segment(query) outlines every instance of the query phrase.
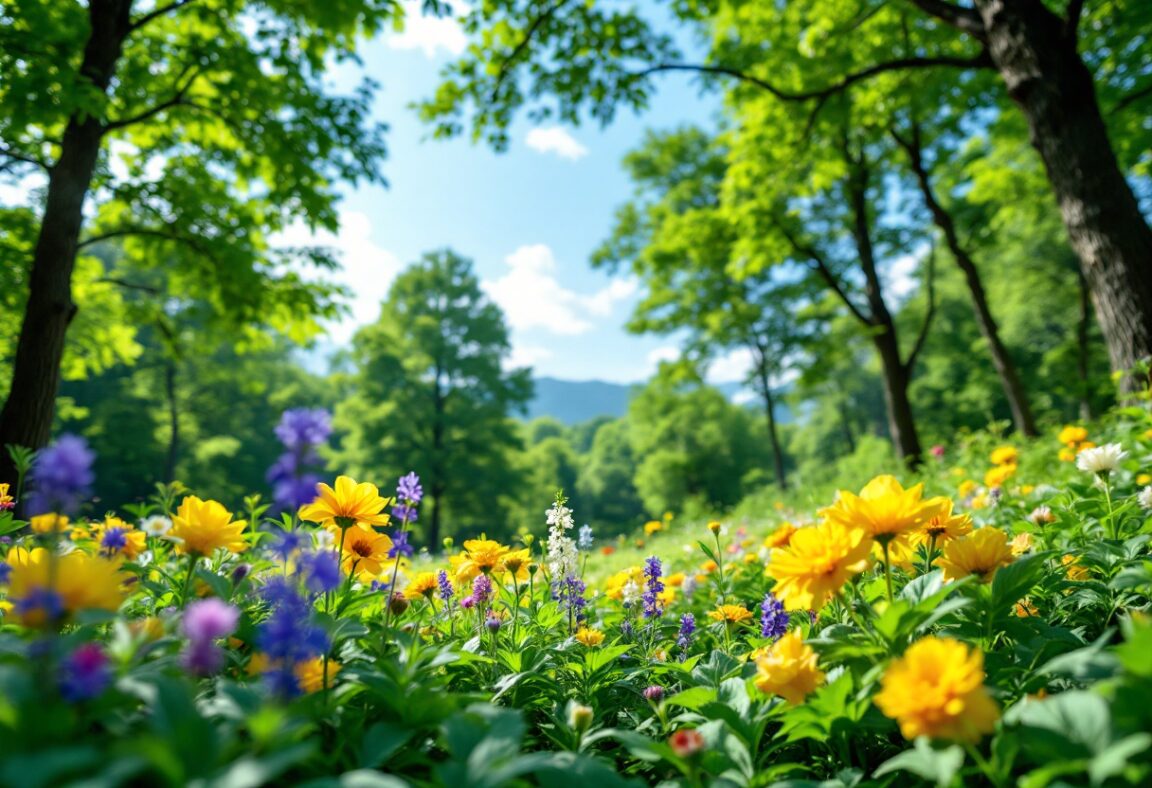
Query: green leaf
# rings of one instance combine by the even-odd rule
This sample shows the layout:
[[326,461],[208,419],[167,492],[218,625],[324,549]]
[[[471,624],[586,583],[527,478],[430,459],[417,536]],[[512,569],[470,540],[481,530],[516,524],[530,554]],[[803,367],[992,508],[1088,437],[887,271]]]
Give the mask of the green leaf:
[[1048,554],[1035,554],[1023,557],[997,570],[991,585],[991,602],[993,614],[999,615],[1008,610],[1020,599],[1026,595],[1045,573]]
[[874,772],[874,776],[878,777],[898,771],[905,771],[920,777],[943,788],[951,784],[964,762],[964,751],[959,745],[952,745],[938,749],[933,747],[927,738],[921,737],[915,741],[913,749],[902,752],[886,761]]

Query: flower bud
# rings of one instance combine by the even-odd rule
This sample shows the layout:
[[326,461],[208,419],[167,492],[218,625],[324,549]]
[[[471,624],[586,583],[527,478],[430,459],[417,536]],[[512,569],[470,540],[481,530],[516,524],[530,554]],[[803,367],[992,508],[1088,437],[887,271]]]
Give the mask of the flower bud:
[[693,729],[682,729],[677,731],[669,738],[668,743],[670,747],[676,755],[682,758],[691,758],[701,752],[705,745],[703,736],[697,731]]
[[450,536],[444,538],[442,543],[446,551],[452,551],[454,544],[454,539]]
[[658,703],[663,699],[665,692],[663,687],[659,685],[652,685],[643,690],[643,696],[652,703]]
[[568,722],[570,727],[578,733],[582,733],[590,727],[594,717],[594,712],[592,708],[578,703],[572,702],[569,707],[568,716]]
[[392,614],[398,616],[404,613],[409,608],[409,603],[403,595],[395,594],[390,597],[389,603],[389,608]]
[[720,533],[722,526],[719,521],[710,521],[707,526],[710,531],[714,534],[718,535]]
[[502,623],[501,619],[495,616],[489,616],[486,620],[485,624],[489,631],[495,634],[500,630]]

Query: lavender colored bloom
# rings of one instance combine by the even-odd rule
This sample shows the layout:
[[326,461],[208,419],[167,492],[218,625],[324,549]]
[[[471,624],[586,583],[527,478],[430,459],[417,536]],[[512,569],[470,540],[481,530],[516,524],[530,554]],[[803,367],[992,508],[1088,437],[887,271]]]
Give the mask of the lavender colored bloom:
[[422,501],[423,491],[419,478],[415,472],[410,472],[404,476],[400,477],[397,488],[397,497],[405,501],[413,506],[417,505]]
[[408,542],[408,532],[401,531],[394,536],[392,548],[388,552],[388,558],[396,558],[402,555],[406,557],[411,557],[414,553],[414,549]]
[[306,555],[301,560],[301,569],[304,575],[305,586],[311,591],[318,593],[325,593],[333,591],[339,586],[341,579],[339,562],[334,552],[325,550]]
[[299,476],[294,476],[268,480],[273,484],[273,501],[284,511],[293,511],[315,499],[317,486],[321,479],[316,473],[306,473]]
[[279,440],[288,448],[292,450],[306,449],[324,443],[330,435],[332,429],[330,415],[323,409],[296,408],[287,410],[283,414],[274,431]]
[[127,542],[124,529],[117,527],[111,527],[106,530],[101,540],[101,547],[110,552],[115,552],[125,547]]
[[447,602],[454,596],[454,589],[446,570],[439,570],[437,578],[440,596],[443,601]]
[[461,600],[461,607],[464,609],[469,609],[473,608],[476,604],[476,598],[472,595],[468,595]]
[[492,584],[490,579],[487,575],[481,574],[476,577],[473,582],[473,591],[472,596],[475,602],[482,605],[488,601],[492,592]]
[[60,436],[54,444],[40,451],[36,456],[31,471],[31,491],[28,497],[29,514],[38,514],[52,512],[67,514],[75,513],[83,499],[89,496],[94,477],[92,466],[95,456],[83,438],[68,434]]
[[229,635],[234,632],[238,623],[240,613],[239,609],[218,599],[210,598],[191,603],[185,611],[182,623],[183,633],[192,641],[211,641]]
[[785,610],[782,602],[771,593],[767,593],[761,604],[761,636],[775,640],[786,634],[789,622],[789,615]]
[[665,692],[664,688],[659,685],[652,685],[643,690],[643,696],[648,700],[652,702],[657,703],[663,699]]
[[112,682],[113,675],[107,657],[99,645],[94,643],[87,643],[80,646],[61,663],[59,683],[61,695],[66,701],[74,703],[94,698],[102,694]]
[[586,585],[579,577],[571,576],[552,584],[552,596],[557,601],[562,609],[568,611],[576,623],[582,623],[585,618],[584,609],[587,603],[584,594],[586,590]]
[[418,518],[418,514],[416,508],[405,503],[397,503],[392,506],[391,511],[392,516],[406,524],[410,524],[416,522]]
[[695,619],[693,613],[685,613],[681,618],[679,630],[676,645],[682,650],[687,650],[691,642],[692,635],[694,634],[696,627]]
[[495,616],[489,616],[487,618],[485,624],[489,631],[494,634],[498,632],[502,625],[501,619]]
[[236,585],[242,582],[249,574],[252,568],[250,564],[242,563],[236,566],[231,573],[231,579],[233,584]]
[[594,541],[593,531],[590,525],[584,524],[578,531],[577,547],[580,551],[587,552],[592,549]]
[[653,618],[661,616],[664,612],[658,595],[666,588],[661,580],[662,566],[659,558],[653,556],[648,558],[644,569],[645,587],[642,597],[643,605],[643,613],[646,618]]
[[270,691],[280,697],[288,698],[300,694],[300,687],[294,675],[295,665],[304,660],[315,658],[329,649],[331,643],[325,631],[313,623],[311,606],[285,578],[274,578],[265,585],[262,596],[273,605],[272,613],[257,628],[256,644],[259,650],[268,655],[270,662],[278,667],[265,675]]
[[0,561],[0,583],[8,583],[12,568],[6,561]]
[[631,619],[624,619],[621,624],[620,628],[622,637],[626,638],[631,638],[634,632],[634,628]]

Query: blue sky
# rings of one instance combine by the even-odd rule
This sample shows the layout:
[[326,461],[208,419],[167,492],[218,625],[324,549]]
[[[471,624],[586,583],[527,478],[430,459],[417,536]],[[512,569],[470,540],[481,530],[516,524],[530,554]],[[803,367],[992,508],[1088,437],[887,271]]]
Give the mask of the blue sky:
[[[499,155],[466,139],[433,140],[408,105],[434,92],[440,68],[462,49],[466,40],[453,20],[412,19],[404,33],[384,35],[363,48],[363,68],[341,72],[336,84],[347,87],[366,74],[382,84],[376,103],[376,115],[391,126],[387,137],[389,155],[382,168],[390,188],[371,187],[348,192],[343,204],[340,236],[319,238],[343,251],[345,270],[340,278],[356,292],[352,317],[331,330],[332,344],[346,343],[357,325],[375,320],[386,288],[399,270],[426,251],[448,246],[473,259],[485,290],[503,307],[512,330],[513,363],[534,366],[536,374],[574,380],[595,379],[632,383],[648,377],[662,358],[674,356],[675,338],[632,336],[622,328],[638,297],[639,283],[590,268],[589,254],[610,233],[614,208],[629,198],[631,186],[619,163],[626,152],[638,145],[646,127],[665,128],[684,123],[710,124],[720,102],[716,96],[701,96],[696,85],[682,75],[667,76],[650,109],[640,117],[623,112],[611,127],[536,127],[521,119],[513,129],[508,151]],[[718,363],[711,376],[718,382],[737,379],[743,372],[740,357]],[[290,233],[293,243],[307,239],[302,230]]]

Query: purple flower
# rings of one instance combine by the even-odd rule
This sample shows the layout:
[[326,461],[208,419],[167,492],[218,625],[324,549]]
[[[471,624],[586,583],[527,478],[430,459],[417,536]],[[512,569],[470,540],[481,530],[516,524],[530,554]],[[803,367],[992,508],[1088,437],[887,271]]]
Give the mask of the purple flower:
[[8,582],[12,569],[11,565],[4,561],[0,561],[0,583],[5,584]]
[[286,560],[294,553],[303,547],[308,539],[307,535],[299,531],[291,530],[280,530],[275,532],[269,545],[270,551],[282,560]]
[[644,569],[645,587],[642,597],[644,607],[642,612],[646,618],[654,618],[663,615],[663,607],[660,602],[659,595],[666,588],[661,580],[662,566],[659,558],[653,556],[648,558]]
[[304,556],[301,560],[301,566],[305,579],[305,586],[311,591],[318,593],[325,593],[333,591],[339,586],[341,579],[340,566],[334,551],[323,550]]
[[412,506],[405,503],[397,503],[392,506],[391,513],[394,517],[406,524],[415,523],[418,518],[417,510]]
[[502,625],[501,619],[495,616],[490,615],[486,620],[485,624],[489,631],[494,634],[498,632]]
[[441,599],[446,602],[450,600],[454,594],[454,589],[446,570],[440,570],[437,577]]
[[587,603],[584,594],[586,590],[586,584],[577,577],[573,576],[564,579],[553,584],[552,594],[554,599],[558,601],[561,609],[569,611],[576,623],[582,623],[585,618],[584,609]]
[[468,595],[461,600],[461,607],[464,609],[470,609],[476,605],[476,598],[472,595]]
[[775,640],[786,634],[789,622],[789,615],[785,610],[782,602],[769,592],[765,596],[761,604],[761,636]]
[[423,490],[416,472],[411,472],[399,478],[397,489],[397,497],[414,506],[419,504],[422,500],[423,494]]
[[488,601],[492,592],[492,584],[490,579],[487,575],[481,574],[476,577],[473,582],[473,591],[472,595],[474,602],[483,605]]
[[79,508],[81,501],[89,496],[94,477],[92,466],[95,456],[83,438],[65,433],[52,445],[43,449],[37,454],[32,467],[30,479],[31,491],[28,497],[29,514],[53,512],[71,514]]
[[652,685],[643,690],[643,696],[650,701],[656,703],[663,699],[665,692],[664,688],[659,685]]
[[95,643],[87,643],[80,646],[61,663],[59,684],[61,695],[66,701],[74,703],[95,698],[105,691],[112,681],[113,676],[107,657],[99,645]]
[[395,558],[402,555],[406,557],[411,557],[414,553],[414,549],[408,542],[408,532],[401,531],[394,536],[392,548],[388,552],[388,558]]
[[284,411],[274,431],[279,440],[289,449],[294,450],[306,449],[326,442],[332,430],[330,415],[323,409],[296,408]]
[[313,623],[311,606],[287,579],[278,577],[268,581],[261,594],[273,607],[272,611],[257,629],[256,643],[259,650],[267,654],[271,663],[278,666],[264,677],[270,689],[277,696],[287,698],[300,694],[300,688],[293,671],[297,663],[324,654],[331,645],[325,630]]
[[690,646],[692,636],[695,632],[696,626],[694,615],[691,613],[685,613],[681,618],[676,646],[685,652]]
[[40,587],[32,587],[24,597],[12,599],[15,612],[24,618],[38,614],[48,621],[54,621],[60,618],[64,609],[63,600],[59,593],[53,590]]
[[185,611],[182,623],[183,632],[191,641],[210,641],[227,636],[234,632],[238,623],[240,613],[239,609],[216,598],[209,598],[191,603]]
[[126,547],[126,537],[124,529],[117,527],[111,527],[106,530],[101,540],[101,547],[110,552],[115,552]]

